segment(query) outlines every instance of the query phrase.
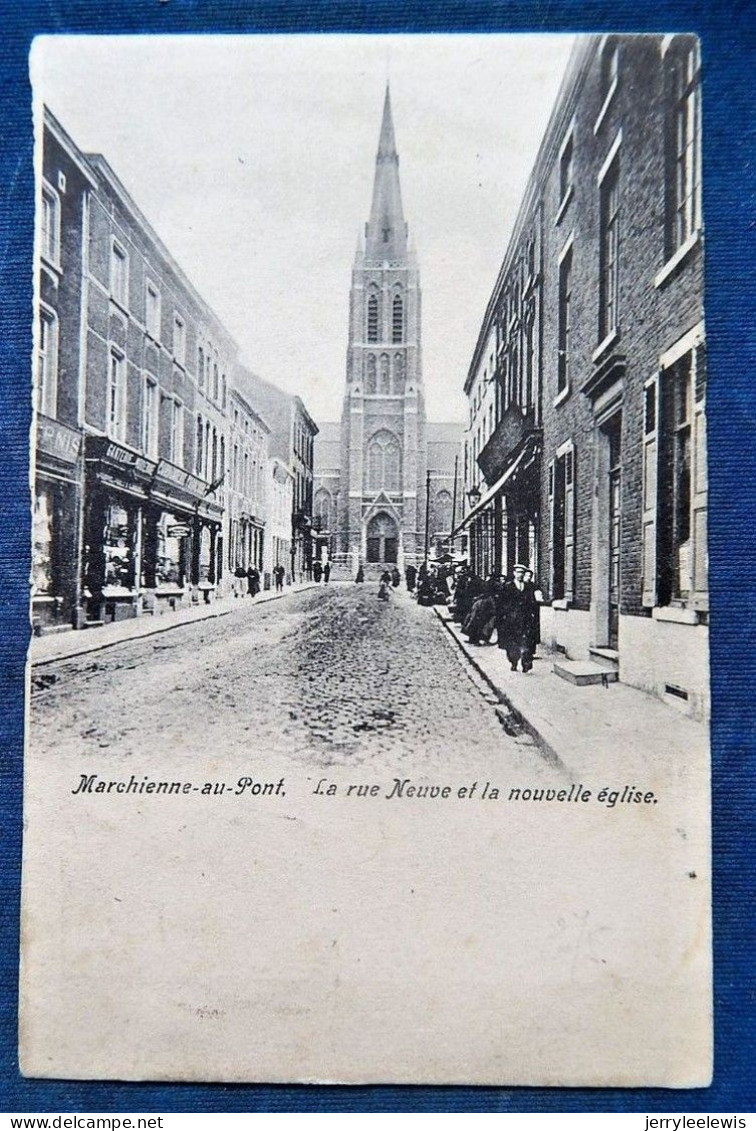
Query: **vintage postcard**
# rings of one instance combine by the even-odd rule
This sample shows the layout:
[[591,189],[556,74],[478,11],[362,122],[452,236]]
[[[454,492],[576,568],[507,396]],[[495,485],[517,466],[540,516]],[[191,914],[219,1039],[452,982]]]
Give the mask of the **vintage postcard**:
[[33,528],[21,965],[20,1064],[26,1076],[87,1079],[702,1087],[712,1079],[706,409],[700,47],[695,35],[589,35],[40,37],[32,47],[37,183],[32,438]]

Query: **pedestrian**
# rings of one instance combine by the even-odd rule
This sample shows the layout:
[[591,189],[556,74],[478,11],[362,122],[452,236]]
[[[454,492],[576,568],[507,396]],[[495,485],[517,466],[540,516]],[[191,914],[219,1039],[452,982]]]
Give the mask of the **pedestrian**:
[[323,567],[323,575],[324,583],[327,584],[329,583],[331,568],[330,561],[327,559]]
[[496,623],[497,610],[496,603],[497,587],[495,579],[491,576],[485,584],[483,591],[474,599],[469,613],[462,626],[461,632],[468,636],[470,644],[476,646],[489,643]]
[[234,572],[234,598],[243,597],[244,593],[246,574],[246,572],[241,561],[238,561]]
[[364,583],[365,578],[364,575],[364,569],[362,564],[359,564],[355,579],[355,583]]
[[427,571],[420,581],[417,590],[417,601],[420,606],[429,606],[434,604],[434,585],[430,575]]
[[283,590],[284,568],[279,564],[273,568],[273,576],[275,584],[275,588],[278,593]]
[[[388,601],[390,597],[390,591],[391,585],[390,574],[386,571],[381,577],[379,585],[378,598],[385,601]],[[386,579],[388,575],[388,581]]]
[[407,590],[412,593],[415,589],[417,574],[417,569],[412,563],[406,567],[405,574]]
[[260,575],[258,570],[251,563],[247,571],[247,586],[249,595],[254,598],[260,590]]
[[513,570],[513,579],[502,587],[497,606],[497,624],[498,646],[506,651],[512,672],[516,670],[521,662],[523,674],[531,671],[538,632],[538,606],[533,583],[525,580],[529,568],[522,564],[516,564]]
[[400,584],[401,580],[401,576],[397,566],[394,566],[391,572],[391,583],[394,588],[397,588]]
[[313,579],[316,583],[320,583],[322,576],[322,565],[320,560],[316,559],[312,567],[312,571]]

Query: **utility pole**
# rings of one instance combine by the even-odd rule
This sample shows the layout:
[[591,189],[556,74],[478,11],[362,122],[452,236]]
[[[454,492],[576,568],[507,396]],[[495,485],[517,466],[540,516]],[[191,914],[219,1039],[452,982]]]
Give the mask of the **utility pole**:
[[428,561],[429,553],[429,524],[430,518],[429,509],[430,487],[431,473],[428,469],[426,476],[426,503],[425,526],[425,536],[424,559],[426,566]]
[[458,474],[458,462],[459,456],[455,454],[454,470],[451,526],[450,537],[450,551],[453,558],[455,541],[454,535],[456,520],[456,506],[457,496]]

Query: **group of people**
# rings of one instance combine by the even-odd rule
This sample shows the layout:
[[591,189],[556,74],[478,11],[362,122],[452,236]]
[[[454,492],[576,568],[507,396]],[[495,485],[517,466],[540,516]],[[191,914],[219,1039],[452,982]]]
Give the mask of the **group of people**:
[[[257,567],[250,565],[247,569],[239,562],[234,571],[234,596],[241,597],[248,595],[253,598],[261,591],[262,583],[261,574]],[[271,572],[273,583],[277,592],[282,592],[284,585],[286,571],[283,565],[276,565]]]
[[329,559],[322,563],[318,558],[312,563],[312,578],[318,584],[322,581],[327,584],[330,579],[331,567]]
[[246,570],[242,564],[238,564],[235,569],[234,574],[235,581],[234,588],[234,593],[236,597],[247,595],[254,597],[260,592],[261,586],[261,576],[259,570],[251,564]]
[[527,672],[532,669],[534,653],[540,637],[539,593],[535,586],[533,572],[527,565],[518,564],[513,567],[512,578],[490,577],[485,581],[466,567],[460,570],[456,580],[452,610],[453,619],[461,624],[461,630],[473,646],[490,643],[495,630],[498,648],[505,650],[512,670]]

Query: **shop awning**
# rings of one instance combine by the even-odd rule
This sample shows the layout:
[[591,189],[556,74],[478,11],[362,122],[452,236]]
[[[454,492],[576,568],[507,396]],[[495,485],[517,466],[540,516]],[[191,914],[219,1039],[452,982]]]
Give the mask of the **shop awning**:
[[457,526],[453,533],[454,538],[467,527],[469,523],[485,510],[496,496],[503,492],[506,486],[513,486],[515,481],[521,477],[523,473],[531,467],[540,453],[541,447],[540,436],[534,433],[526,437],[521,450],[499,479],[487,490],[476,505]]

